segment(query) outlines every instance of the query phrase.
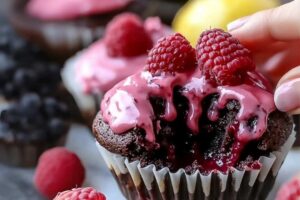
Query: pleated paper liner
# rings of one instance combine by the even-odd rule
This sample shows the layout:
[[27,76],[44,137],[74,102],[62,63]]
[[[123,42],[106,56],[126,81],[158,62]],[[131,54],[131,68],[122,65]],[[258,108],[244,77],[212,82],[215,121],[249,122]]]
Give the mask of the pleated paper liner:
[[295,125],[296,137],[296,141],[294,145],[294,147],[299,148],[300,148],[300,115],[298,114],[299,115],[294,115],[293,117]]
[[46,150],[53,147],[58,146],[63,146],[65,143],[67,133],[65,133],[65,134],[54,140],[50,141],[46,140],[36,141],[23,141],[25,142],[17,141],[7,141],[4,139],[0,139],[0,163],[3,164],[11,166],[24,167],[35,167],[41,154]]
[[294,130],[283,146],[277,151],[272,152],[268,157],[262,156],[258,159],[262,165],[261,169],[255,170],[239,170],[235,168],[231,168],[226,174],[216,171],[209,174],[203,174],[198,171],[190,175],[186,173],[183,168],[174,173],[170,172],[168,168],[164,168],[157,171],[155,165],[149,165],[145,167],[141,168],[139,161],[129,162],[127,158],[111,153],[101,146],[96,141],[97,146],[105,161],[115,178],[124,196],[129,200],[216,200],[230,200],[241,199],[245,200],[266,199],[269,193],[272,188],[279,170],[288,152],[291,148],[295,140],[295,133]]

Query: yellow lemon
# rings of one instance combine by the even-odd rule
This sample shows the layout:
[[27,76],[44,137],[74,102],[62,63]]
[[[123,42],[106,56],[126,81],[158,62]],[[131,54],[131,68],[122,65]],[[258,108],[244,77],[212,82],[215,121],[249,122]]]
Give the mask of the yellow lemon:
[[258,11],[265,9],[271,8],[279,5],[279,0],[190,0],[185,4],[177,14],[173,22],[173,27],[176,32],[180,32],[182,34],[194,45],[195,45],[199,36],[201,32],[210,28],[221,28],[226,30],[226,25],[230,22],[241,17],[246,16]]

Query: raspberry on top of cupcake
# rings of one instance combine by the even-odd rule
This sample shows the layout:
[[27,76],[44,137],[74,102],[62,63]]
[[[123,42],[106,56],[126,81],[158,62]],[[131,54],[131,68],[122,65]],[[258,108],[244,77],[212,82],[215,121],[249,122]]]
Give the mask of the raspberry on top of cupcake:
[[87,0],[81,1],[83,0],[63,0],[65,1],[57,0],[46,1],[42,0],[30,0],[26,7],[27,12],[31,15],[37,18],[44,20],[64,20],[76,18],[84,16],[102,13],[106,13],[121,9],[125,7],[130,4],[133,0]]
[[99,40],[81,54],[76,61],[76,77],[79,81],[82,88],[85,93],[98,93],[107,91],[117,83],[126,77],[142,69],[142,68],[146,62],[147,57],[147,53],[152,47],[155,42],[160,38],[170,34],[171,30],[161,23],[160,19],[156,17],[147,18],[144,22],[136,15],[132,13],[124,13],[117,16],[108,24],[104,38]]
[[271,152],[279,149],[289,137],[293,126],[291,118],[286,114],[279,111],[275,108],[272,91],[268,82],[263,76],[256,71],[250,52],[228,33],[218,29],[212,29],[202,33],[195,50],[183,36],[177,33],[162,39],[155,45],[149,53],[147,63],[143,71],[138,72],[122,81],[106,93],[101,105],[101,109],[94,122],[93,129],[98,142],[109,151],[127,157],[130,161],[139,160],[142,167],[153,163],[158,170],[166,166],[173,172],[183,167],[188,174],[198,170],[203,173],[218,170],[225,173],[233,167],[240,169],[259,169],[261,165],[258,160],[260,156],[267,155]]

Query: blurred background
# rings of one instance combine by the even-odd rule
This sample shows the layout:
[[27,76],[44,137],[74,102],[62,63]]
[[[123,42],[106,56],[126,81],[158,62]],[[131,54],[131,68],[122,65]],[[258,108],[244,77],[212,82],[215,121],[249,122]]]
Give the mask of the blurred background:
[[[226,25],[230,22],[241,17],[249,15],[258,11],[275,7],[290,1],[287,0],[183,0],[135,0],[128,4],[115,7],[105,7],[80,12],[79,7],[84,4],[84,0],[70,10],[72,1],[54,0],[50,3],[45,0],[0,0],[0,133],[0,200],[34,200],[47,199],[34,188],[33,177],[39,156],[47,149],[57,146],[65,146],[77,154],[83,162],[87,175],[83,186],[92,186],[106,194],[109,200],[124,200],[98,152],[91,131],[91,123],[99,108],[101,98],[111,84],[120,81],[116,78],[122,78],[135,71],[131,71],[126,74],[119,74],[119,72],[110,72],[115,74],[104,87],[90,92],[82,91],[80,83],[76,83],[75,79],[77,75],[74,68],[81,55],[95,42],[101,43],[102,39],[105,35],[106,25],[117,15],[124,12],[131,12],[140,17],[146,27],[153,35],[153,41],[164,35],[173,31],[180,32],[194,45],[200,33],[204,30],[214,27],[226,29]],[[289,155],[280,173],[279,178],[269,199],[273,199],[279,186],[297,172],[299,172],[300,154],[299,149],[295,148]],[[146,20],[154,16],[156,20]],[[107,78],[104,73],[100,79]]]

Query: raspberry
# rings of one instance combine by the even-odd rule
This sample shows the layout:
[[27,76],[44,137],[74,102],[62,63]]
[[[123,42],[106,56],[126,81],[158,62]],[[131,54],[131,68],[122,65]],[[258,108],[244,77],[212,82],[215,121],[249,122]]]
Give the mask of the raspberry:
[[86,187],[88,188],[75,188],[71,190],[68,190],[58,194],[54,199],[55,200],[68,200],[66,199],[75,200],[106,200],[106,198],[102,193],[98,192],[94,189],[90,187]]
[[300,198],[300,176],[296,177],[291,180],[283,185],[279,190],[276,197],[276,200],[296,200]]
[[34,179],[34,183],[38,191],[40,191],[42,194],[50,199],[54,198],[58,192],[59,192],[81,186],[84,180],[85,175],[85,171],[83,166],[80,160],[77,155],[62,147],[58,147],[49,150],[43,153],[39,159],[38,165],[35,174]]
[[149,49],[154,45],[151,38],[144,28],[143,23],[137,15],[129,13],[125,13],[117,16],[108,24],[105,35],[104,41],[107,47],[108,55],[115,57],[121,56],[130,57],[139,55],[146,54]]
[[195,51],[187,40],[179,33],[174,34],[166,37],[159,40],[157,44],[151,49],[148,56],[147,63],[145,69],[153,74],[160,74],[163,72],[167,72],[171,73],[176,72],[182,72],[190,70],[196,68],[196,62]]
[[247,74],[247,71],[253,71],[255,68],[251,55],[250,51],[243,46],[238,40],[234,38],[229,34],[220,29],[212,29],[202,33],[198,42],[196,46],[196,54],[198,62],[199,67],[205,77],[213,83],[220,85],[235,85],[243,83],[244,78]]

